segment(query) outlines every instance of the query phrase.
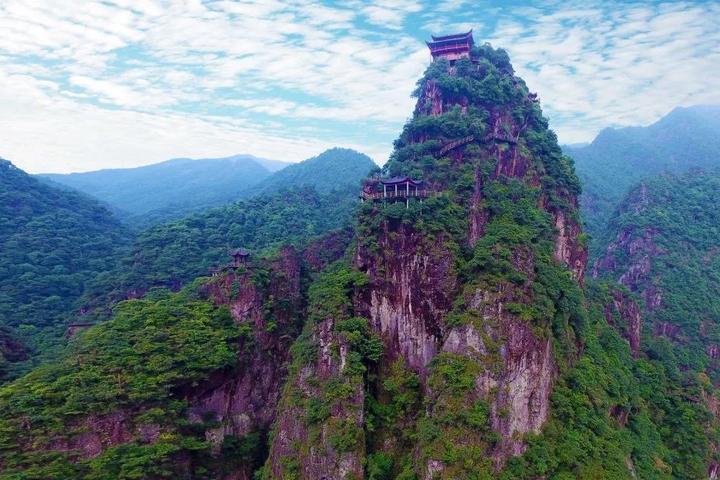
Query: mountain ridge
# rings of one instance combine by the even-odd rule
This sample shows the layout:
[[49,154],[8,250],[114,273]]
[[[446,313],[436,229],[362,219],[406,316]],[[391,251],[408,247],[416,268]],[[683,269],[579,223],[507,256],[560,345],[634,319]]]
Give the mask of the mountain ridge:
[[[640,181],[665,171],[678,173],[693,168],[712,168],[720,165],[720,106],[710,105],[699,105],[690,107],[677,107],[653,124],[642,127],[606,128],[588,145],[580,148],[569,146],[564,147],[565,152],[574,159],[577,172],[583,183],[584,191],[581,197],[582,212],[588,233],[593,237],[598,237],[613,211],[628,191]],[[597,242],[593,242],[590,253],[593,258],[599,253]]]

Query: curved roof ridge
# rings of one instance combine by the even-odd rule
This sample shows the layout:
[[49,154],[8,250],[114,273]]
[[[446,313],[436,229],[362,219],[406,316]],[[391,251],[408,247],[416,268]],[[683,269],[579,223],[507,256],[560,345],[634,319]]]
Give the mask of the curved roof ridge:
[[437,36],[431,35],[432,40],[435,41],[440,41],[454,39],[463,39],[469,36],[472,36],[473,29],[470,29],[469,31],[465,33],[445,35],[446,36]]

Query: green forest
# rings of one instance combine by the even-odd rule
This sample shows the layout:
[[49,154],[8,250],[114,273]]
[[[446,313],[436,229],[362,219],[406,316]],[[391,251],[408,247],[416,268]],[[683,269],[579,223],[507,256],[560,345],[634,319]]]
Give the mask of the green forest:
[[[107,205],[88,194],[33,177],[0,158],[0,480],[301,480],[306,479],[369,480],[692,480],[711,477],[720,467],[720,259],[720,169],[720,145],[703,145],[702,156],[684,154],[680,139],[662,132],[692,129],[708,109],[679,109],[651,127],[603,131],[590,146],[562,149],[536,97],[516,74],[505,50],[475,44],[463,59],[435,58],[415,85],[415,105],[382,169],[355,150],[336,148],[272,173],[256,162],[244,184],[203,196],[187,211],[155,183],[157,196],[143,202],[132,193],[147,171],[131,171],[129,188]],[[408,181],[407,177],[422,182],[423,197],[359,201],[360,188]],[[173,162],[174,178],[195,177],[195,160],[190,172]],[[243,248],[250,256],[231,265],[230,251]],[[718,127],[704,123],[704,134],[716,136]]]

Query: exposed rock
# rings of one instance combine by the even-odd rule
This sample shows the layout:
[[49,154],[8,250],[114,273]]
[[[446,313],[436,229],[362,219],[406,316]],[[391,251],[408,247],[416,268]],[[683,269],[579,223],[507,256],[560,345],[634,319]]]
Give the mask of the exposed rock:
[[[443,351],[478,359],[482,358],[483,371],[475,380],[474,398],[467,401],[483,398],[491,401],[491,428],[499,435],[499,440],[492,454],[498,468],[510,457],[522,454],[526,448],[522,435],[530,432],[537,433],[548,418],[549,410],[549,397],[556,374],[551,338],[538,338],[529,324],[504,310],[505,295],[512,295],[509,290],[499,295],[477,290],[469,307],[480,312],[482,320],[482,331],[475,325],[463,325],[451,329],[443,346]],[[493,355],[484,338],[493,342],[492,349],[498,357],[494,361],[488,361],[487,355]]]
[[[653,259],[662,253],[661,249],[656,246],[654,239],[657,233],[654,229],[648,228],[638,233],[632,228],[625,228],[619,233],[614,241],[609,244],[604,255],[595,262],[592,271],[593,278],[598,278],[605,275],[609,275],[632,291],[640,294],[644,299],[646,308],[650,311],[658,309],[662,303],[662,291],[652,283],[651,272]],[[618,269],[615,256],[620,254],[628,257],[630,260],[622,271]]]
[[95,457],[101,454],[106,448],[133,440],[136,436],[140,439],[146,439],[151,443],[157,440],[157,436],[147,435],[147,427],[141,426],[136,430],[131,421],[132,415],[125,411],[116,411],[106,415],[88,415],[70,428],[77,434],[70,436],[66,436],[56,441],[51,441],[45,449],[58,451],[73,452],[79,459],[86,459]]
[[481,171],[475,171],[475,185],[470,207],[468,243],[471,247],[475,245],[480,238],[485,234],[485,227],[489,219],[489,213],[483,202],[483,176]]
[[682,330],[680,326],[672,324],[669,322],[662,321],[657,323],[653,327],[653,333],[658,336],[664,336],[675,341],[681,337]]
[[431,241],[424,235],[409,227],[385,223],[383,232],[379,233],[379,251],[373,255],[363,247],[359,247],[355,262],[358,269],[368,274],[370,282],[364,294],[358,298],[356,311],[370,319],[373,328],[381,334],[388,354],[385,361],[390,362],[403,356],[412,370],[425,375],[427,365],[438,351],[444,334],[444,316],[450,309],[457,287],[457,280],[452,255],[441,238]]
[[557,209],[552,211],[555,227],[558,233],[555,242],[554,256],[556,260],[566,265],[572,273],[574,278],[583,286],[588,254],[587,249],[579,244],[579,238],[582,231],[580,224],[577,220],[568,218],[564,210]]
[[[285,374],[289,347],[294,337],[296,315],[302,310],[302,297],[300,289],[300,256],[291,248],[282,248],[275,259],[267,263],[268,279],[266,285],[259,285],[253,278],[253,270],[237,270],[215,278],[201,290],[218,305],[227,305],[236,323],[250,325],[253,339],[244,343],[241,347],[238,367],[233,372],[216,372],[200,385],[178,387],[177,396],[189,400],[189,421],[203,422],[211,418],[220,425],[206,431],[206,439],[212,444],[214,453],[218,453],[225,436],[230,435],[241,437],[251,432],[268,430],[275,418],[276,408]],[[163,432],[161,426],[156,424],[133,424],[138,412],[119,410],[105,415],[88,415],[71,427],[71,431],[76,433],[51,442],[47,449],[70,452],[82,459],[97,457],[107,448],[128,442],[155,443]],[[237,479],[243,480],[252,478],[252,471],[241,466],[237,471],[229,473],[225,480]],[[272,305],[271,317],[266,314],[267,305]],[[271,326],[268,322],[270,318],[275,323]]]
[[[255,431],[267,431],[275,420],[276,410],[285,377],[290,345],[294,338],[295,319],[302,306],[302,297],[300,289],[300,261],[298,253],[290,247],[282,248],[277,257],[269,265],[269,277],[267,286],[258,285],[254,279],[252,270],[240,270],[214,279],[207,287],[207,294],[218,305],[228,305],[235,322],[251,326],[252,339],[242,346],[238,367],[233,372],[221,373],[187,394],[191,398],[190,421],[201,422],[209,417],[218,422],[218,426],[206,432],[206,437],[217,453],[226,435],[241,437]],[[238,472],[250,479],[252,471]],[[271,316],[266,315],[267,305],[272,305]],[[273,321],[273,325],[268,324],[269,318]]]
[[720,347],[716,344],[711,344],[706,346],[706,352],[709,358],[714,359],[712,360],[720,359]]
[[619,426],[624,428],[627,424],[629,417],[630,412],[627,408],[619,405],[615,405],[610,408],[609,415],[617,422]]
[[631,298],[621,290],[617,289],[611,292],[612,300],[612,304],[606,304],[604,311],[606,321],[618,331],[619,334],[629,342],[633,356],[637,359],[640,349],[640,340],[642,325],[642,315],[638,304]]
[[315,327],[311,342],[319,346],[315,362],[300,369],[295,377],[291,378],[284,397],[286,403],[282,406],[276,425],[267,466],[272,479],[305,479],[346,480],[363,478],[364,443],[362,438],[357,438],[357,445],[349,451],[338,451],[333,438],[344,425],[354,425],[360,434],[363,427],[364,388],[362,383],[357,383],[352,392],[342,403],[335,403],[329,413],[329,419],[311,429],[308,423],[306,410],[297,404],[297,398],[314,399],[323,399],[322,383],[334,378],[339,378],[347,363],[348,346],[342,337],[335,332],[335,323],[333,319],[327,319]]

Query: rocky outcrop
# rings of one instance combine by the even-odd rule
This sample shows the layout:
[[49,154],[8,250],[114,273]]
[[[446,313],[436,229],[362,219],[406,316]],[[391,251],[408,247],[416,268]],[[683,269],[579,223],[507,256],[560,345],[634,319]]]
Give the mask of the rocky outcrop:
[[418,232],[407,226],[384,222],[382,232],[378,232],[378,249],[374,254],[365,247],[359,247],[355,262],[358,269],[368,275],[370,281],[363,294],[358,296],[356,311],[370,319],[371,326],[383,337],[388,363],[402,356],[411,368],[424,376],[428,364],[439,350],[445,330],[444,317],[450,308],[457,289],[457,281],[452,255],[442,237],[431,240],[425,234]]
[[[300,256],[293,248],[285,247],[267,266],[242,269],[214,279],[206,287],[206,293],[216,304],[228,306],[234,320],[239,324],[247,327],[243,338],[238,366],[233,372],[221,373],[186,393],[191,398],[190,420],[199,423],[211,420],[215,426],[206,431],[206,438],[214,447],[214,452],[218,452],[226,436],[242,437],[253,432],[269,430],[276,416],[276,411],[286,373],[290,345],[295,337],[297,317],[302,308],[302,296],[300,288]],[[240,478],[252,478],[252,470],[237,472]],[[265,280],[258,280],[257,276],[262,276]]]
[[612,301],[604,306],[604,315],[609,325],[613,326],[630,345],[632,353],[635,358],[639,357],[641,339],[642,321],[642,316],[639,305],[626,293],[619,289],[616,289],[611,292]]
[[475,360],[484,367],[475,379],[475,388],[468,401],[480,399],[490,400],[490,425],[497,434],[499,439],[492,453],[496,466],[500,467],[510,457],[522,454],[527,449],[522,435],[529,433],[538,433],[549,415],[549,398],[556,372],[550,338],[539,338],[528,324],[505,311],[504,303],[488,292],[478,291],[469,306],[481,313],[482,325],[462,325],[451,330],[443,346],[443,351],[466,356]]
[[[625,228],[619,233],[614,241],[608,245],[604,255],[595,262],[592,271],[593,279],[609,275],[632,291],[640,294],[644,299],[646,308],[650,311],[658,309],[662,303],[662,291],[652,283],[651,273],[653,259],[662,253],[661,249],[656,245],[654,239],[657,233],[654,229],[648,228],[638,232],[633,228]],[[616,259],[618,255],[629,259],[621,269]]]
[[136,438],[145,440],[145,443],[152,443],[156,440],[158,435],[147,434],[147,428],[135,427],[132,422],[132,414],[125,411],[117,411],[106,415],[91,415],[81,420],[70,428],[77,434],[70,436],[65,436],[55,441],[50,442],[48,449],[61,452],[72,452],[79,459],[86,459],[98,456],[108,447],[128,442]]
[[513,255],[512,263],[515,268],[527,275],[529,282],[523,287],[503,282],[492,290],[476,289],[467,301],[467,310],[472,313],[473,321],[451,328],[444,341],[442,351],[466,358],[476,364],[478,371],[474,380],[474,387],[465,400],[468,405],[480,399],[490,404],[489,426],[497,435],[497,441],[490,452],[496,469],[500,469],[510,457],[521,455],[526,449],[524,434],[538,433],[549,416],[550,394],[557,374],[551,338],[539,336],[530,323],[508,310],[507,304],[530,303],[532,299],[531,283],[534,277],[534,261],[532,252],[525,248],[519,248]]
[[584,282],[585,270],[587,264],[588,254],[587,250],[580,242],[582,231],[581,225],[577,219],[573,218],[569,218],[565,210],[557,209],[552,211],[554,225],[557,231],[557,236],[555,240],[554,258],[568,267],[576,280],[582,286]]
[[[315,326],[309,340],[311,344],[317,345],[317,353],[315,361],[300,368],[290,380],[284,392],[285,402],[282,406],[271,443],[271,452],[266,467],[268,479],[295,479],[358,480],[363,478],[364,446],[362,435],[363,422],[364,390],[362,382],[356,382],[329,406],[327,411],[319,412],[325,406],[321,403],[327,400],[328,393],[337,395],[337,392],[326,392],[326,386],[334,380],[339,386],[348,362],[349,346],[343,337],[336,332],[334,319],[326,319]],[[347,433],[350,437],[346,439],[350,446],[342,440]]]

